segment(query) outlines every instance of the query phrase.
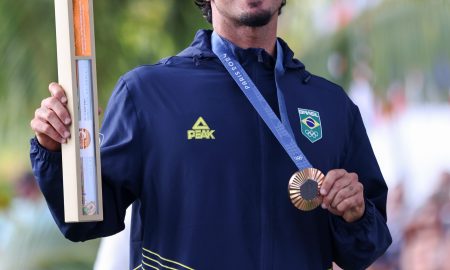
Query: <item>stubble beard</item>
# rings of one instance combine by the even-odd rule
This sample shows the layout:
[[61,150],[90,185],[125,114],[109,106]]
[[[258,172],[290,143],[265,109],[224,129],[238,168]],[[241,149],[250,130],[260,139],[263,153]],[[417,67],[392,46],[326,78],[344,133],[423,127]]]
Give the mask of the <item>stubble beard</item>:
[[241,15],[238,20],[238,23],[243,26],[254,27],[262,27],[266,25],[271,21],[273,14],[269,11],[262,11],[261,13],[255,14],[246,13]]

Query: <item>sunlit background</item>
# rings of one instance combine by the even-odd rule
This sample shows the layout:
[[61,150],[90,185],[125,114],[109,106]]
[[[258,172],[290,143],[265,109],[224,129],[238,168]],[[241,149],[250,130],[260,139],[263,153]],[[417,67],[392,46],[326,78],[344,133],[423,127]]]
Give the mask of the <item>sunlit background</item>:
[[[450,269],[450,5],[450,0],[288,0],[280,20],[279,36],[286,40],[309,70],[343,86],[361,110],[369,136],[390,190],[388,204],[389,225],[395,241],[386,255],[373,265],[371,269]],[[61,237],[34,183],[28,158],[29,140],[33,135],[28,125],[41,100],[48,95],[47,88],[49,82],[57,80],[54,11],[53,0],[0,0],[0,269],[92,269],[97,252],[99,240],[78,244],[71,243]],[[160,58],[175,54],[189,44],[198,28],[209,28],[192,1],[166,0],[95,0],[96,45],[100,106],[105,107],[112,89],[120,75],[137,65],[156,62]]]

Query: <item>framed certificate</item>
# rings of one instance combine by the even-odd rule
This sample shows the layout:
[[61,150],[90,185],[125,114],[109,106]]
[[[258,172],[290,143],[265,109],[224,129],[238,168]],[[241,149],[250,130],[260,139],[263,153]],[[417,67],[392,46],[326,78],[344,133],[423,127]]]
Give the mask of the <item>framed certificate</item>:
[[93,7],[93,0],[55,0],[55,11],[58,65],[58,76],[60,85],[65,89],[68,102],[68,109],[72,118],[72,123],[70,129],[72,135],[67,144],[62,145],[64,199],[65,222],[78,222],[99,221],[103,220],[103,212],[101,182],[101,170],[99,144],[99,128],[96,71]]

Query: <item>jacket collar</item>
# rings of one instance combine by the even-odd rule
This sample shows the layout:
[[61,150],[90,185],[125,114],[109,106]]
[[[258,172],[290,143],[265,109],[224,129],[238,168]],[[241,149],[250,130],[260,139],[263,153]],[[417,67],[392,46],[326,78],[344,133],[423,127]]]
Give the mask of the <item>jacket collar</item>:
[[[207,58],[215,58],[217,57],[213,52],[211,48],[211,38],[212,30],[199,30],[196,34],[194,40],[190,46],[182,51],[176,56],[184,57],[188,57],[200,59]],[[277,38],[283,48],[284,54],[284,64],[285,68],[296,69],[305,69],[305,65],[298,60],[294,58],[294,54],[287,44],[281,38]],[[238,51],[243,49],[237,48]]]

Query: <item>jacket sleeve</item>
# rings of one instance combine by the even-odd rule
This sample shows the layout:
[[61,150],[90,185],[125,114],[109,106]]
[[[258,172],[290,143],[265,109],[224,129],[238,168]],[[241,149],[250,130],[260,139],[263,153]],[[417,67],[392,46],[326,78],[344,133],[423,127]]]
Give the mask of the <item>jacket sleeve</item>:
[[138,131],[139,127],[137,115],[132,98],[125,82],[121,79],[116,86],[109,102],[101,132],[104,137],[101,147],[102,181],[102,187],[104,218],[103,222],[69,223],[64,223],[64,208],[62,174],[62,161],[60,152],[51,152],[42,147],[35,138],[31,140],[30,156],[32,165],[32,169],[57,225],[65,237],[73,241],[82,241],[114,234],[124,229],[124,218],[127,207],[138,198],[141,182],[141,153],[139,145],[140,136]]
[[364,185],[365,207],[365,213],[361,219],[353,223],[348,223],[339,216],[330,215],[330,225],[333,236],[334,244],[334,260],[341,267],[345,269],[365,269],[384,253],[392,241],[386,222],[386,211],[387,187],[380,170],[371,146],[358,109],[352,102],[352,116],[353,122],[347,147],[346,157],[342,167],[348,171],[358,173],[359,181]]

